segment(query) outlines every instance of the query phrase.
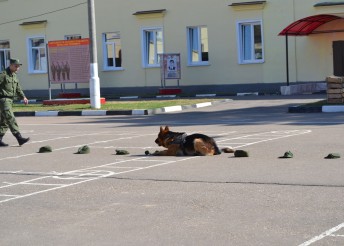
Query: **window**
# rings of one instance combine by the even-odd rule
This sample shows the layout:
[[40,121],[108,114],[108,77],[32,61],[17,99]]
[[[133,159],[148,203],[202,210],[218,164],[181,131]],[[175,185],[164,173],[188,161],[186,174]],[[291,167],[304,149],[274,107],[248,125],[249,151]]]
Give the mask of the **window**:
[[238,23],[238,36],[239,58],[239,64],[252,63],[260,63],[264,62],[264,53],[263,44],[262,29],[262,25],[260,21],[256,22],[244,22]]
[[188,64],[191,65],[208,65],[209,57],[208,31],[206,26],[200,26],[198,27],[188,27],[187,30],[187,34],[188,56]]
[[142,54],[143,60],[143,67],[159,67],[160,65],[159,55],[163,53],[163,32],[161,28],[156,28],[152,29],[144,29],[142,33],[142,45],[143,45],[142,49],[143,55]]
[[72,34],[74,35],[65,35],[65,40],[70,40],[81,39],[81,35],[77,34]]
[[10,52],[10,42],[8,41],[3,41],[5,40],[1,41],[0,42],[0,71],[7,69],[5,68],[9,66]]
[[46,73],[47,71],[47,64],[46,49],[45,38],[43,37],[36,37],[32,38],[28,38],[28,42],[29,60],[28,65],[29,63],[29,72],[32,73]]
[[103,62],[104,66],[104,70],[114,70],[118,69],[122,67],[122,50],[121,45],[120,32],[112,32],[110,33],[103,33],[103,57],[104,61]]

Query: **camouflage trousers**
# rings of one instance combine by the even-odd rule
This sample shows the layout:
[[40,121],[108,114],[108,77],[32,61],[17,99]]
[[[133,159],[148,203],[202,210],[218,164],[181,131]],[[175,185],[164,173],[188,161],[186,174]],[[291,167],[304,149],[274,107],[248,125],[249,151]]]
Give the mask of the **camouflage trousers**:
[[7,131],[9,128],[13,135],[19,133],[19,127],[17,123],[16,119],[12,110],[13,104],[13,100],[8,98],[1,98],[0,101],[0,135],[4,135]]

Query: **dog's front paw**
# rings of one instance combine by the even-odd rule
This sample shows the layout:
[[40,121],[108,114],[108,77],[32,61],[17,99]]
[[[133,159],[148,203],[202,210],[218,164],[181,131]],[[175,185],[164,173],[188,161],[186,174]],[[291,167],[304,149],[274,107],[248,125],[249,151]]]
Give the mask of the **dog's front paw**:
[[151,155],[155,156],[160,155],[160,151],[156,150],[155,152],[151,153],[147,150],[145,151],[145,155]]
[[150,155],[152,155],[157,156],[161,154],[161,152],[157,150]]

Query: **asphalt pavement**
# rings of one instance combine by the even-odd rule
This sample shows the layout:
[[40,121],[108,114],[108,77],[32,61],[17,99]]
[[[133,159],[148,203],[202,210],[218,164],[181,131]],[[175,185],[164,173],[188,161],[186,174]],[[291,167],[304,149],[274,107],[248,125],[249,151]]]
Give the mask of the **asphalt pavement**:
[[[234,245],[238,246],[263,245],[344,245],[344,170],[343,166],[344,150],[343,136],[344,113],[288,113],[288,107],[322,99],[325,95],[308,95],[306,96],[284,97],[279,96],[237,97],[222,103],[197,108],[191,107],[176,112],[163,112],[151,115],[126,115],[42,117],[17,117],[23,136],[32,138],[29,143],[19,147],[10,133],[5,134],[4,141],[11,145],[0,149],[0,245]],[[161,126],[169,125],[172,130],[189,134],[197,132],[214,137],[219,146],[245,150],[250,157],[238,158],[231,154],[204,157],[196,156],[168,157],[146,156],[145,151],[151,152],[162,149],[154,143]],[[92,151],[88,154],[76,154],[77,150],[86,144]],[[53,149],[52,153],[38,153],[39,148],[48,145]],[[325,159],[329,153],[338,153],[342,157],[337,159]],[[292,151],[294,158],[279,158],[287,151]],[[127,150],[129,155],[116,155],[116,150]]]

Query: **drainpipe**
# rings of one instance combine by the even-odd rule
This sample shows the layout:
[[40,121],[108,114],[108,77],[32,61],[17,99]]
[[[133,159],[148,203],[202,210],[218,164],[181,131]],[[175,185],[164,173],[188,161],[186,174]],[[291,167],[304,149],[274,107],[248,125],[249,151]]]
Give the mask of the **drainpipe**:
[[288,56],[289,51],[287,50],[289,50],[288,45],[288,33],[286,33],[285,37],[286,35],[286,70],[287,82],[287,86],[289,86],[289,54]]

